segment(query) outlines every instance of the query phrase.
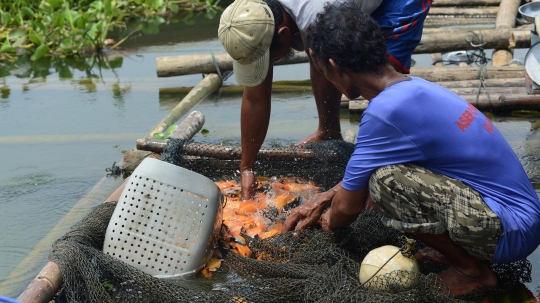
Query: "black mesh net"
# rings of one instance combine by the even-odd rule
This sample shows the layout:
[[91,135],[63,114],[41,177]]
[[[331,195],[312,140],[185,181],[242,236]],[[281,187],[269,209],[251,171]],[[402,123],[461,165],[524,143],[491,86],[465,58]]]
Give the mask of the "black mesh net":
[[[337,140],[308,144],[301,148],[294,147],[280,148],[262,148],[259,153],[256,168],[257,173],[262,176],[292,176],[309,180],[324,188],[330,188],[341,181],[347,163],[354,150],[354,144]],[[162,154],[162,160],[195,171],[215,180],[226,179],[237,179],[241,150],[240,146],[228,146],[198,143],[189,140],[177,139],[170,139],[166,148]]]
[[[159,279],[151,276],[102,252],[106,229],[117,203],[104,203],[96,208],[67,234],[54,243],[49,259],[59,265],[65,283],[55,300],[59,302],[229,302],[233,303],[264,302],[459,302],[465,299],[479,299],[483,294],[506,291],[531,279],[531,264],[526,260],[506,265],[490,264],[500,281],[498,289],[481,289],[465,298],[452,298],[447,287],[435,274],[446,268],[425,258],[419,261],[420,274],[398,271],[375,277],[362,286],[358,277],[360,264],[368,252],[375,248],[385,245],[403,246],[405,241],[400,233],[382,225],[380,212],[376,210],[364,211],[350,227],[333,233],[326,233],[319,230],[305,230],[283,233],[264,239],[245,236],[246,244],[252,251],[252,256],[248,258],[229,251],[224,244],[218,247],[222,264],[209,279],[199,276],[191,278]],[[302,156],[290,157],[290,153],[282,159],[271,157],[259,161],[257,170],[267,175],[292,175],[316,182],[319,186],[328,187],[340,181],[353,144],[328,142],[309,146],[317,156],[309,156],[308,160]],[[181,152],[190,142],[176,141],[163,154],[164,159],[208,176],[213,179],[234,178],[239,164],[224,163],[233,160]],[[213,153],[224,151],[222,146],[203,145],[205,149],[211,149]],[[410,287],[403,287],[403,280],[415,281]]]

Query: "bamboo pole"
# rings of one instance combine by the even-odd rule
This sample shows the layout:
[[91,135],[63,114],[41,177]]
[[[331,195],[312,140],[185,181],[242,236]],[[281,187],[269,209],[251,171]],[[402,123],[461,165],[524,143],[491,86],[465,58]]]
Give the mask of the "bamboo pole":
[[[432,82],[469,80],[478,80],[480,76],[481,71],[479,67],[466,67],[460,68],[438,67],[420,67],[418,68],[411,68],[411,75],[425,79]],[[498,79],[521,78],[525,77],[525,70],[523,66],[517,67],[486,67],[484,77],[486,79]]]
[[[303,149],[299,148],[295,149],[273,148],[261,148],[257,155],[257,159],[266,160],[281,160],[290,161],[307,160],[311,161],[319,159],[325,161],[329,161],[338,155],[333,153],[320,152],[308,149]],[[182,155],[193,156],[207,157],[224,160],[235,160],[240,159],[242,151],[240,146],[226,146],[192,142],[183,146],[182,151]],[[145,138],[137,140],[137,149],[159,153],[163,152],[167,144],[166,140],[160,140]]]
[[[168,77],[188,74],[207,73],[216,73],[216,65],[219,67],[220,71],[225,71],[232,70],[232,59],[228,53],[224,52],[218,52],[213,54],[215,59],[216,64],[214,64],[212,57],[209,53],[192,55],[160,57],[156,58],[156,68],[158,77]],[[293,56],[286,59],[281,59],[273,63],[275,65],[281,65],[303,63],[308,62],[308,58],[306,52],[298,52]]]
[[[477,94],[472,94],[462,95],[460,96],[476,107],[480,110],[499,112],[504,112],[516,110],[540,110],[540,95],[529,95],[525,93],[519,94],[498,94],[490,95],[482,94],[478,96],[478,102],[477,99]],[[363,100],[352,100],[349,108],[352,113],[362,113],[367,107],[367,101]]]
[[501,28],[507,29],[514,28],[518,11],[521,1],[519,0],[502,0],[499,7],[499,12],[498,12],[495,24],[497,29]]
[[[525,78],[511,78],[509,79],[485,79],[484,83],[486,87],[525,87]],[[447,88],[468,88],[466,87],[478,88],[480,85],[480,80],[465,80],[461,81],[449,81],[435,82],[435,83]]]
[[437,7],[458,6],[497,6],[500,4],[501,0],[437,0],[433,2],[432,6]]
[[[513,78],[509,79],[485,79],[483,84],[487,87],[489,93],[514,92],[523,92],[525,88],[526,82],[524,78]],[[434,83],[442,86],[458,94],[463,94],[466,92],[467,94],[476,93],[481,84],[481,80],[465,80],[461,81],[446,81],[434,82]],[[349,99],[343,95],[341,99],[341,107],[345,108],[349,108]],[[364,98],[360,97],[353,101],[365,100]],[[483,86],[481,92],[485,92]]]
[[[302,82],[296,85],[292,84],[281,84],[276,81],[272,85],[272,92],[300,91],[311,91],[312,89],[311,84],[308,82],[305,86]],[[168,93],[181,94],[185,94],[191,90],[191,87],[169,87],[165,88],[160,88],[158,93]],[[225,86],[221,87],[220,93],[241,93],[244,91],[244,87],[235,85]]]
[[[527,92],[524,86],[522,87],[488,87],[480,89],[480,94],[488,93],[493,95],[500,94],[518,94]],[[450,88],[448,89],[458,95],[462,95],[477,94],[480,88],[477,87],[472,87],[468,88]]]
[[531,34],[530,30],[528,31],[514,31],[510,39],[509,48],[513,49],[514,48],[529,48],[531,45],[530,38],[531,40]]
[[513,57],[513,53],[512,50],[508,49],[496,49],[493,53],[491,61],[493,66],[497,67],[498,66],[508,66]]
[[[188,140],[194,137],[202,128],[205,122],[205,117],[201,112],[197,111],[193,111],[179,124],[177,128],[168,138],[188,139]],[[124,153],[122,163],[120,164],[123,169],[128,172],[132,172],[144,159],[152,154],[152,152],[138,150],[128,151],[129,152]]]
[[[521,88],[525,87],[525,78],[517,78],[499,79],[496,78],[492,79],[484,79],[484,86],[491,88],[502,87]],[[433,82],[447,88],[478,88],[480,85],[480,80],[459,80],[455,81],[449,80],[451,81],[445,81]],[[290,88],[288,91],[297,91],[298,86],[303,91],[311,91],[310,80],[294,80],[292,81],[287,81],[291,85],[283,85]],[[244,90],[242,86],[229,86],[223,88],[225,93],[226,91],[240,93]],[[343,95],[341,99],[340,107],[345,108],[349,108],[349,99]],[[181,93],[192,88],[186,87],[182,88],[178,88]],[[415,70],[413,76],[418,74]],[[123,155],[127,156],[130,152]],[[515,74],[514,76],[519,76],[519,74]],[[226,89],[224,89],[229,87],[230,91]],[[127,161],[130,163],[134,161]],[[452,68],[447,68],[447,70]],[[441,70],[445,71],[445,69]]]
[[495,23],[495,18],[468,18],[460,17],[462,18],[429,17],[425,19],[424,26],[426,28],[440,27],[457,26],[463,26],[484,25],[489,25]]
[[[520,4],[522,0],[502,0],[499,9],[496,20],[496,30],[509,29],[515,27],[515,22]],[[503,66],[508,65],[512,58],[512,53],[508,47],[495,48],[492,57],[492,66]]]
[[168,115],[149,133],[147,137],[152,137],[156,133],[164,132],[167,128],[175,122],[190,110],[194,106],[209,94],[217,90],[221,85],[221,79],[219,75],[215,74],[209,74],[186,95],[178,105],[170,111]]
[[[507,95],[520,94],[526,92],[526,88],[524,86],[514,87],[488,87],[479,89],[477,85],[476,87],[467,87],[447,88],[451,91],[460,96],[464,95],[489,94],[495,96],[501,95],[502,94]],[[362,97],[349,101],[345,96],[342,96],[343,105],[348,105],[342,107],[347,107],[353,111],[360,106],[361,109],[363,106],[367,106],[367,101]],[[358,102],[356,101],[366,101],[364,102]]]
[[468,8],[460,7],[432,7],[429,11],[429,15],[449,15],[470,16],[485,15],[490,16],[496,16],[499,10],[499,7],[490,7],[476,8],[466,7]]
[[524,31],[524,33],[520,33],[513,36],[514,30],[510,29],[508,30],[465,31],[460,33],[448,33],[444,34],[445,38],[441,39],[440,35],[435,34],[425,35],[422,38],[419,44],[415,49],[413,53],[422,53],[443,52],[458,50],[472,50],[477,49],[477,44],[486,43],[482,46],[486,49],[509,48],[511,39],[524,39],[522,40],[512,42],[530,46],[530,31]]
[[190,139],[196,135],[202,128],[205,122],[205,118],[203,114],[199,111],[193,111],[179,124],[177,129],[168,137],[172,138],[185,139]]
[[[475,49],[469,42],[472,38],[481,37],[483,42],[486,42],[485,48],[506,48],[510,46],[510,40],[514,30],[509,29],[504,31],[490,30],[473,32],[469,31],[455,32],[443,35],[436,34],[424,35],[413,53],[432,53],[456,50],[468,50]],[[216,72],[215,67],[209,54],[199,54],[193,55],[162,57],[156,59],[158,76],[162,77],[175,76],[194,73],[212,73]],[[223,52],[214,54],[221,71],[232,70],[232,59],[227,53]],[[525,33],[521,33],[514,35],[515,39],[524,39],[514,41],[515,44],[519,44],[523,46],[530,45],[530,31],[524,29]],[[279,64],[292,63],[302,63],[308,62],[308,58],[305,52],[297,52],[289,61],[284,61]]]
[[52,262],[48,262],[45,266],[37,276],[25,290],[16,300],[23,303],[38,303],[47,302],[54,297],[54,296],[58,291],[63,283],[62,275],[61,274],[60,269],[56,263]]
[[471,31],[480,31],[491,30],[495,29],[495,25],[480,25],[478,26],[468,26],[467,28],[457,27],[446,27],[428,28],[424,28],[422,34],[424,35],[428,35],[435,34],[440,35],[450,33],[461,33]]

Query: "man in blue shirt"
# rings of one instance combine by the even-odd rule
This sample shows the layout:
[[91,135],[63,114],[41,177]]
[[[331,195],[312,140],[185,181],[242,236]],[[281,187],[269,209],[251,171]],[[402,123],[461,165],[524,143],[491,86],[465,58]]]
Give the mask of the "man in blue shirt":
[[518,158],[504,138],[487,117],[459,96],[437,85],[416,77],[410,77],[397,72],[391,67],[386,56],[384,38],[375,21],[355,7],[353,1],[326,6],[308,32],[309,51],[315,67],[346,96],[351,99],[362,96],[371,101],[363,115],[355,151],[349,162],[342,182],[316,199],[292,211],[284,226],[285,231],[314,226],[321,217],[323,229],[329,231],[348,226],[368,204],[369,196],[384,215],[383,224],[412,235],[431,247],[431,255],[435,260],[450,265],[449,269],[439,273],[455,296],[463,295],[481,286],[495,286],[498,280],[485,261],[508,263],[525,258],[540,245],[540,202]]

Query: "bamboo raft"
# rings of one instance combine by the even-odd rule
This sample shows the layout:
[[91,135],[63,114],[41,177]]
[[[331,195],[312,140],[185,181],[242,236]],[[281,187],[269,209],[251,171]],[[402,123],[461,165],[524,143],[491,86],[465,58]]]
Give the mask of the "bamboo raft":
[[[452,90],[482,110],[503,111],[519,109],[540,109],[540,95],[528,95],[525,90],[526,78],[524,66],[509,66],[512,56],[512,48],[530,48],[530,34],[531,26],[521,26],[516,28],[516,20],[521,0],[436,0],[427,18],[421,42],[414,52],[432,54],[432,58],[441,58],[441,52],[476,49],[475,44],[484,43],[484,48],[494,49],[491,66],[484,69],[468,66],[451,68],[442,66],[442,62],[434,63],[435,67],[427,68],[411,68],[411,74],[439,84]],[[201,100],[221,88],[221,72],[232,70],[232,59],[225,53],[164,57],[156,59],[157,77],[166,77],[202,73],[207,75],[195,88],[164,89],[163,92],[189,92],[175,108],[147,135],[146,139],[166,129],[189,111]],[[48,262],[17,300],[24,303],[38,303],[49,302],[60,289],[63,282],[61,272],[56,264]],[[362,112],[368,104],[366,100],[348,100],[343,97],[341,105],[353,113]],[[277,85],[274,89],[291,90],[312,90],[309,81],[303,81],[290,84]],[[305,53],[298,53],[290,59],[278,61],[275,65],[304,63],[309,61]],[[125,155],[124,161],[137,162],[132,159],[140,160],[152,152],[136,151]],[[192,118],[180,129],[192,131],[202,125],[200,118]],[[240,87],[223,87],[222,90],[241,91]],[[478,87],[485,87],[481,92]]]

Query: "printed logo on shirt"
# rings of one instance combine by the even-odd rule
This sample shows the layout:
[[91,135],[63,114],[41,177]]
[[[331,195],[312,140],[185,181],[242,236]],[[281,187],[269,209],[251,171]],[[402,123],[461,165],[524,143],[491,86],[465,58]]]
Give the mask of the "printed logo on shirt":
[[492,132],[493,134],[494,127],[491,121],[486,117],[486,121],[483,125],[483,127],[487,132],[491,134]]
[[467,129],[475,119],[475,116],[478,116],[478,109],[476,109],[473,105],[469,103],[468,107],[462,114],[456,122],[456,123],[463,133]]
[[[479,114],[479,111],[473,105],[469,103],[468,107],[462,114],[456,123],[456,124],[464,133],[466,129],[467,129]],[[485,122],[482,126],[488,133],[492,134],[494,130],[494,126],[490,120],[486,117],[485,118]]]

